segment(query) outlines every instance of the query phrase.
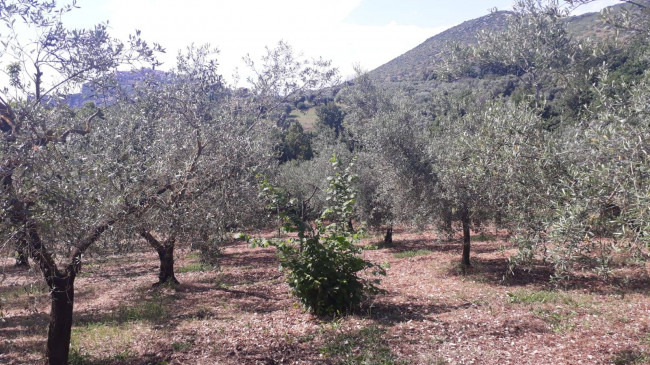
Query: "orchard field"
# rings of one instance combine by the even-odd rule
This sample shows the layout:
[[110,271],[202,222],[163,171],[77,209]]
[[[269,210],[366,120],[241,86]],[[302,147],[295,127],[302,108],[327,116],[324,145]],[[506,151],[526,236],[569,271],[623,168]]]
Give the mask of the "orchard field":
[[650,1],[624,0],[598,14],[572,15],[572,10],[593,0],[515,0],[511,11],[497,11],[446,30],[380,68],[343,80],[332,61],[306,56],[283,40],[241,60],[244,78],[223,76],[218,47],[192,44],[178,52],[175,65],[163,65],[164,46],[137,29],[125,39],[114,38],[108,22],[79,30],[65,22],[79,7],[75,0],[2,0],[0,8],[0,363],[93,364],[641,364],[650,362]]
[[[488,233],[476,235],[472,268],[464,270],[458,261],[459,239],[441,241],[432,233],[396,230],[393,248],[375,248],[378,237],[364,239],[364,257],[382,264],[388,271],[381,285],[387,292],[376,297],[353,314],[344,317],[322,319],[307,313],[290,294],[272,248],[249,248],[246,243],[233,243],[225,247],[219,271],[204,267],[193,252],[179,252],[177,276],[181,284],[176,287],[152,288],[158,261],[154,253],[135,253],[88,260],[78,281],[76,315],[72,335],[71,364],[455,364],[643,364],[650,361],[650,297],[648,270],[619,266],[607,280],[578,272],[573,280],[558,288],[548,283],[548,271],[539,267],[512,277],[503,277],[512,248],[499,236]],[[32,364],[42,361],[48,317],[49,297],[37,272],[12,268],[13,260],[3,260],[3,270],[7,276],[2,282],[0,292],[4,298],[0,350],[0,362],[7,364]]]

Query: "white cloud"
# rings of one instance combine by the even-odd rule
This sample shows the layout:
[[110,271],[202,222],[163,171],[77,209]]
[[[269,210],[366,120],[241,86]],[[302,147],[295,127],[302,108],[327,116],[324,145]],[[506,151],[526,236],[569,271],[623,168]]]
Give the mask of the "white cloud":
[[425,28],[394,23],[383,26],[366,26],[344,23],[347,16],[360,4],[361,0],[293,0],[271,1],[246,0],[232,1],[188,0],[182,2],[171,0],[110,0],[105,7],[107,13],[103,16],[110,19],[110,25],[119,36],[124,37],[135,29],[140,29],[145,38],[161,43],[169,51],[164,60],[168,68],[174,65],[176,52],[192,42],[198,44],[209,43],[221,49],[220,62],[224,75],[230,75],[235,68],[241,65],[241,58],[249,53],[255,57],[263,52],[265,46],[272,46],[280,40],[285,40],[297,50],[308,56],[330,58],[344,76],[351,75],[353,64],[360,64],[363,68],[371,70],[416,46],[429,37],[448,27]]
[[[200,44],[208,43],[220,49],[219,61],[223,75],[230,76],[235,68],[242,65],[241,58],[249,53],[254,57],[261,55],[265,46],[272,46],[281,40],[287,41],[297,51],[302,51],[307,56],[331,59],[340,70],[343,77],[351,76],[354,64],[359,64],[363,69],[372,70],[409,50],[453,24],[430,27],[422,27],[400,24],[394,21],[382,26],[351,24],[345,20],[360,5],[362,0],[226,0],[82,0],[79,4],[83,7],[70,20],[78,26],[88,26],[108,19],[115,34],[123,39],[136,29],[140,29],[145,39],[161,43],[168,50],[163,59],[166,69],[174,66],[177,52],[191,43]],[[616,0],[599,0],[577,9],[576,13],[581,13],[600,10],[603,6],[621,2]]]

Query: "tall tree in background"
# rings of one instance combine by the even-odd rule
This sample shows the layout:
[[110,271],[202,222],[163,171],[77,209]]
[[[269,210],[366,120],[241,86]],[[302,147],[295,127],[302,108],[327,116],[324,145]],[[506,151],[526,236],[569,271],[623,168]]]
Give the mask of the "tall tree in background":
[[280,161],[283,162],[287,162],[293,160],[305,161],[313,158],[312,139],[311,133],[305,132],[303,126],[298,122],[293,122],[282,136],[282,142],[280,148],[280,154],[281,152]]
[[329,129],[334,133],[334,137],[337,138],[342,134],[344,128],[343,123],[345,116],[345,114],[341,108],[334,103],[330,102],[317,108],[316,113],[318,119],[317,126],[318,130],[323,130]]
[[[626,6],[613,12],[611,8],[604,9],[603,14],[606,21],[610,24],[618,28],[627,30],[632,32],[639,37],[645,37],[650,27],[650,3],[644,0],[619,0],[619,4],[625,4]],[[595,2],[595,0],[563,0],[573,8],[578,8],[583,5]]]
[[[166,282],[177,283],[173,270],[173,251],[178,244],[192,242],[192,247],[199,249],[202,258],[212,264],[228,230],[249,228],[250,223],[261,219],[255,216],[255,207],[261,207],[257,201],[256,175],[268,173],[274,164],[271,136],[275,125],[273,119],[261,118],[256,112],[257,108],[241,109],[235,108],[239,103],[254,102],[230,95],[217,72],[215,62],[211,62],[208,48],[202,47],[179,56],[179,69],[169,82],[153,88],[144,85],[142,105],[137,108],[151,109],[151,103],[155,104],[155,119],[138,122],[139,132],[133,134],[136,141],[143,135],[152,137],[142,147],[151,157],[149,179],[165,181],[167,189],[161,192],[154,204],[134,230],[156,249],[161,260],[158,285]],[[118,111],[119,115],[143,115],[137,111]],[[328,80],[303,79],[307,83],[317,84]],[[259,94],[265,91],[252,88],[252,94]],[[322,77],[317,72],[312,77]],[[286,73],[276,77],[288,77]]]
[[278,116],[282,114],[287,103],[293,103],[308,92],[318,91],[339,83],[338,69],[331,66],[331,61],[320,58],[309,59],[298,53],[286,42],[280,41],[274,48],[266,47],[266,52],[259,60],[255,60],[249,55],[244,58],[244,62],[250,70],[252,75],[246,78],[251,87],[249,101],[255,103],[249,104],[256,109],[256,118],[263,119],[277,120]]
[[[493,151],[492,156],[499,156],[499,165],[511,167],[511,171],[526,171],[529,176],[510,172],[501,184],[510,186],[504,190],[511,224],[517,225],[519,254],[512,262],[538,257],[553,263],[556,277],[563,278],[579,261],[596,263],[597,270],[606,273],[611,252],[631,251],[640,257],[646,216],[638,206],[646,199],[647,191],[638,187],[646,185],[647,152],[645,147],[648,127],[643,104],[647,97],[646,76],[635,79],[610,77],[610,70],[616,70],[615,59],[604,58],[598,61],[603,49],[578,44],[547,26],[550,20],[561,21],[558,2],[519,1],[518,6],[525,11],[515,14],[516,21],[505,32],[488,35],[486,43],[480,44],[468,55],[468,59],[503,62],[508,65],[530,65],[530,70],[520,67],[523,82],[540,85],[527,89],[541,118],[546,118],[546,109],[553,96],[538,92],[552,87],[569,90],[572,84],[582,85],[582,91],[592,93],[590,104],[579,103],[572,106],[583,111],[577,114],[569,108],[571,104],[560,105],[557,111],[559,120],[574,120],[556,127],[553,132],[546,135],[539,130],[532,134],[517,132],[519,136],[528,136],[514,145],[522,158],[506,159]],[[647,8],[643,2],[604,16],[614,16],[612,23],[624,27],[635,23],[634,32],[642,34]],[[486,152],[470,151],[489,141],[500,141],[500,135],[485,141],[471,131],[479,131],[488,119],[479,118],[462,134],[474,137],[465,143],[467,155],[459,161],[483,160]],[[520,116],[520,127],[533,132],[540,121],[521,113],[526,109],[521,105],[508,113]],[[518,47],[504,47],[500,37],[513,38]],[[634,48],[647,41],[647,27],[646,36],[635,39]],[[600,257],[593,257],[594,247],[601,253]],[[490,175],[485,175],[480,181],[491,181]],[[648,57],[642,46],[640,58]],[[476,173],[462,173],[463,179]],[[627,45],[623,44],[621,52],[628,52]],[[510,146],[511,142],[503,141],[503,146]],[[629,245],[624,250],[622,242]]]
[[357,183],[360,194],[357,200],[357,216],[376,228],[383,226],[386,230],[385,241],[389,244],[392,240],[392,223],[410,223],[415,221],[424,222],[432,206],[437,186],[437,179],[431,168],[426,149],[427,128],[417,107],[405,94],[389,92],[378,87],[367,74],[361,73],[354,81],[354,85],[340,93],[337,98],[347,109],[345,124],[352,135],[355,152],[358,156],[358,173],[360,177]]

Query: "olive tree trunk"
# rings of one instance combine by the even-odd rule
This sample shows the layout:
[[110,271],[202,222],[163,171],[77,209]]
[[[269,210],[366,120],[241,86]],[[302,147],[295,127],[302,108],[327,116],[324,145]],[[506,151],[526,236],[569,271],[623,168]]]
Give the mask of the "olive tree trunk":
[[74,280],[81,267],[81,258],[86,249],[96,242],[105,230],[115,223],[113,219],[88,230],[88,234],[79,241],[69,258],[69,262],[64,270],[60,270],[47,247],[43,244],[34,221],[25,218],[26,234],[26,241],[29,245],[28,250],[34,263],[40,268],[44,278],[50,289],[51,308],[46,349],[46,365],[67,365],[72,324],[74,297]]
[[465,266],[471,266],[470,260],[471,240],[470,229],[471,225],[471,221],[468,209],[464,209],[461,214],[461,218],[463,231],[463,241],[462,264]]
[[172,237],[162,242],[155,237],[148,231],[141,231],[140,234],[158,253],[160,263],[159,274],[159,281],[153,286],[157,286],[169,283],[170,284],[179,284],[179,281],[175,278],[174,269],[174,259],[175,239]]
[[159,280],[158,285],[168,283],[175,284],[179,284],[178,280],[175,278],[174,269],[174,245],[173,243],[169,246],[164,246],[163,249],[157,251],[159,256],[160,262]]
[[66,365],[68,362],[68,357],[70,345],[74,298],[74,274],[67,274],[53,276],[47,281],[50,288],[51,304],[50,318],[46,351],[47,365]]
[[348,232],[354,232],[354,228],[352,220],[352,218],[349,218],[347,224],[347,228]]
[[383,243],[384,245],[389,246],[393,244],[393,228],[394,227],[390,226],[386,229],[386,232]]

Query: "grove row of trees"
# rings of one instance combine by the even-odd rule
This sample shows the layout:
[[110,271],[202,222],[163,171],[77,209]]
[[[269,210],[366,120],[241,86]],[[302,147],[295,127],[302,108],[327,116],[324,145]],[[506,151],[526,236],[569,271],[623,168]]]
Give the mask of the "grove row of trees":
[[[88,30],[69,30],[60,18],[75,5],[57,5],[55,1],[17,0],[0,2],[2,62],[8,82],[0,97],[0,183],[0,243],[5,251],[17,252],[21,263],[31,260],[40,270],[51,291],[51,311],[46,356],[50,365],[67,363],[74,298],[74,282],[87,252],[106,254],[144,243],[154,248],[160,257],[159,284],[176,282],[173,260],[177,245],[191,245],[207,263],[218,263],[219,249],[232,238],[232,233],[275,224],[267,215],[269,205],[285,220],[291,215],[300,240],[276,245],[298,295],[311,296],[321,282],[305,281],[305,261],[335,256],[356,288],[331,296],[335,302],[344,297],[357,304],[364,288],[378,289],[354,276],[358,271],[378,267],[353,257],[359,252],[353,244],[354,224],[386,229],[385,241],[390,243],[394,224],[438,225],[442,231],[463,231],[462,263],[471,266],[471,229],[489,223],[510,230],[520,253],[511,262],[521,266],[542,259],[554,266],[557,278],[568,274],[577,263],[606,271],[612,252],[622,252],[639,259],[647,259],[649,230],[650,75],[643,66],[650,62],[648,6],[632,3],[629,16],[617,13],[612,21],[629,30],[623,43],[576,40],[568,34],[559,3],[520,0],[505,33],[483,35],[477,45],[456,48],[441,72],[454,81],[431,91],[425,99],[377,83],[363,72],[346,87],[338,85],[337,73],[326,60],[300,58],[282,41],[260,60],[244,59],[251,72],[247,90],[228,85],[217,71],[217,52],[206,46],[192,46],[179,55],[176,70],[162,74],[151,71],[127,90],[120,90],[113,75],[126,65],[156,67],[161,46],[144,42],[138,31],[125,42],[111,38],[104,24]],[[337,91],[335,100],[320,107],[318,128],[308,133],[296,122],[286,124],[286,107],[319,90]],[[105,104],[71,108],[63,101],[83,83],[107,97]],[[332,313],[331,304],[301,299],[306,305]],[[481,70],[483,88],[472,87],[474,70]],[[333,153],[336,167],[356,161],[342,172],[330,173]],[[282,196],[284,210],[268,201]],[[341,271],[322,269],[332,276]]]
[[[343,124],[327,133],[318,132],[312,143],[315,147],[314,159],[281,165],[279,179],[300,197],[311,196],[310,186],[319,185],[323,161],[334,151],[340,156],[356,156],[358,198],[355,218],[374,227],[385,227],[388,241],[393,224],[438,224],[444,231],[463,231],[463,265],[470,265],[471,229],[488,223],[509,230],[520,254],[511,258],[511,267],[529,264],[540,259],[553,265],[556,280],[566,276],[577,264],[606,274],[615,255],[643,261],[648,255],[648,229],[650,126],[648,103],[650,79],[649,4],[630,1],[627,7],[604,14],[604,22],[612,27],[611,38],[596,40],[571,35],[566,20],[568,9],[558,2],[518,1],[504,31],[480,35],[477,45],[450,45],[451,55],[436,73],[446,75],[452,82],[439,84],[423,98],[375,82],[369,75],[360,74],[352,86],[340,90],[335,101],[345,113]],[[309,200],[320,210],[318,194]],[[329,125],[326,113],[320,124]]]

